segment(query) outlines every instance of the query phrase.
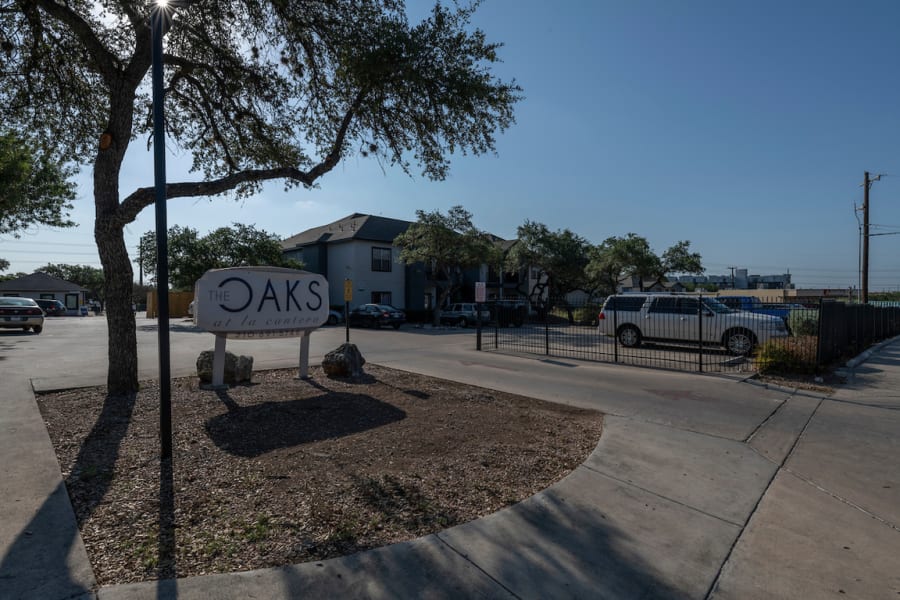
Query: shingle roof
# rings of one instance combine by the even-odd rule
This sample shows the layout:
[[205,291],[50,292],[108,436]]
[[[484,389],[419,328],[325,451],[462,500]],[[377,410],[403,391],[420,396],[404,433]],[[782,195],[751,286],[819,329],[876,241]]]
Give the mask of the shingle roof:
[[384,242],[392,242],[396,236],[405,231],[412,223],[408,221],[358,213],[355,213],[329,224],[309,229],[286,239],[281,242],[282,248],[286,250],[316,243],[333,243],[352,240],[362,240]]
[[0,282],[0,291],[27,291],[48,292],[71,291],[83,291],[84,288],[78,285],[47,274],[42,272],[37,272],[15,279]]

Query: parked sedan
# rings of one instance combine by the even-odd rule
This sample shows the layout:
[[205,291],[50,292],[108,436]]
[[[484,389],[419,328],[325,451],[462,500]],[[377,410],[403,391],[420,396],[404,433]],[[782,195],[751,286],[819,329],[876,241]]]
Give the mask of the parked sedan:
[[66,307],[61,301],[53,299],[36,299],[35,301],[41,308],[46,316],[62,316],[66,314]]
[[26,331],[31,330],[37,335],[42,332],[44,320],[44,314],[41,308],[33,299],[18,297],[0,297],[0,328],[14,328]]
[[353,309],[349,315],[349,324],[352,326],[360,326],[377,328],[386,325],[390,325],[397,330],[406,320],[406,316],[403,311],[390,305],[382,304],[364,304]]

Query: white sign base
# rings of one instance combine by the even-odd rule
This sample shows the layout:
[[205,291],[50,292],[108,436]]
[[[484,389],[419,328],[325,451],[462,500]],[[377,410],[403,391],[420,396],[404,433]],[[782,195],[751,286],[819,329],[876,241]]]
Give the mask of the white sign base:
[[306,330],[303,334],[301,338],[299,358],[298,373],[296,379],[307,380],[310,378],[308,374],[309,352],[310,331]]

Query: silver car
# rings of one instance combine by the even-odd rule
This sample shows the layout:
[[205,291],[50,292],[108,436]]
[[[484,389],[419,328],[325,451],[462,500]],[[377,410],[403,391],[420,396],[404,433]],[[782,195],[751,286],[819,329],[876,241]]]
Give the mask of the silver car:
[[44,320],[44,312],[33,299],[18,297],[0,297],[0,328],[30,330],[37,334],[42,332]]

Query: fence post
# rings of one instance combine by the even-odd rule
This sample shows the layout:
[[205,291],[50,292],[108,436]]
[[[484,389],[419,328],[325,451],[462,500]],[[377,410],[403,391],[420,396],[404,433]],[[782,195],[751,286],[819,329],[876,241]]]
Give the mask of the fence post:
[[698,309],[698,367],[699,372],[703,373],[703,296],[701,292],[699,296]]
[[476,350],[481,352],[482,348],[482,323],[480,305],[476,304],[477,319],[476,342]]
[[619,348],[618,343],[618,339],[617,312],[617,297],[613,297],[611,302],[612,306],[613,324],[614,354],[614,362],[617,363],[619,362],[619,357],[618,352]]
[[548,308],[544,313],[545,325],[545,355],[550,356],[549,341],[549,320],[550,312]]

